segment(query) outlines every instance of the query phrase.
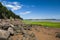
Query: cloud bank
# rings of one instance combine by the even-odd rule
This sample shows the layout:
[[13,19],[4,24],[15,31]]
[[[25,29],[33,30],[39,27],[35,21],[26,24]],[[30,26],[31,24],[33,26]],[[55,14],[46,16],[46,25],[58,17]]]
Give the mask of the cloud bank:
[[30,11],[27,11],[19,13],[25,15],[26,14],[30,14],[32,12]]
[[9,8],[13,11],[18,10],[22,8],[22,4],[21,4],[17,2],[9,2],[3,1],[2,4],[8,8]]

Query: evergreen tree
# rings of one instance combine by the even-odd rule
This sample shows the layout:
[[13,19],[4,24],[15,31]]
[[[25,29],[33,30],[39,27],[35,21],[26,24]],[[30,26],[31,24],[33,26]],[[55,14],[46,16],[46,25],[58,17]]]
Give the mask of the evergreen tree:
[[0,1],[0,19],[6,19],[4,18],[10,19],[10,17],[14,18],[15,20],[15,18],[23,20],[22,19],[22,18],[14,13],[10,10],[8,10],[5,6],[4,7]]

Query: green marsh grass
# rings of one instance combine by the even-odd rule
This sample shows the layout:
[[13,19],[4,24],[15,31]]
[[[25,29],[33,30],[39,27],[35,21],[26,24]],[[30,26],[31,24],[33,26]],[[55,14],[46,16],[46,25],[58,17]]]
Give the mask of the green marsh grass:
[[27,20],[22,21],[27,24],[31,24],[40,25],[47,27],[56,28],[60,28],[60,22],[55,22],[43,21],[38,21],[38,22]]

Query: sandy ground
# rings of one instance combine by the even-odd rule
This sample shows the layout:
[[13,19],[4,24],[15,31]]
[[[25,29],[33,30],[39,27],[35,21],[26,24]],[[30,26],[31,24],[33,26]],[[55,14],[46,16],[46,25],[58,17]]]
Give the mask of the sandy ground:
[[[28,29],[28,33],[31,34],[33,32],[35,35],[37,39],[38,40],[60,40],[60,38],[56,38],[56,33],[59,32],[60,32],[60,29],[54,28],[50,28],[38,27],[33,27],[32,30],[29,31]],[[22,38],[23,36],[19,34],[12,37],[14,38],[11,39],[17,40],[17,38],[21,38],[18,40],[22,40]]]
[[60,40],[60,39],[56,38],[55,35],[56,37],[56,32],[60,32],[56,29],[48,28],[38,28],[36,31],[33,27],[33,31],[36,36],[38,40]]

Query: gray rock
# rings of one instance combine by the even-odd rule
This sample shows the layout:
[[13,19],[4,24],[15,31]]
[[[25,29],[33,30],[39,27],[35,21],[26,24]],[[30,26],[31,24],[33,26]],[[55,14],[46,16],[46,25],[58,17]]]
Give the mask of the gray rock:
[[23,27],[20,28],[22,34],[26,34],[27,33],[26,30],[25,31]]
[[3,30],[7,30],[10,26],[11,25],[6,24],[3,26],[2,27]]
[[0,40],[2,39],[3,40],[7,40],[10,35],[10,32],[9,31],[1,30],[0,31]]
[[9,27],[8,30],[10,33],[10,34],[14,34],[14,31],[12,27]]
[[15,26],[11,24],[9,25],[14,28]]
[[60,33],[57,33],[56,36],[58,38],[60,38]]
[[22,40],[26,40],[26,38],[24,36]]
[[9,37],[8,40],[13,40],[12,37]]
[[30,40],[37,40],[36,35],[35,37],[34,33],[31,33],[29,39]]

